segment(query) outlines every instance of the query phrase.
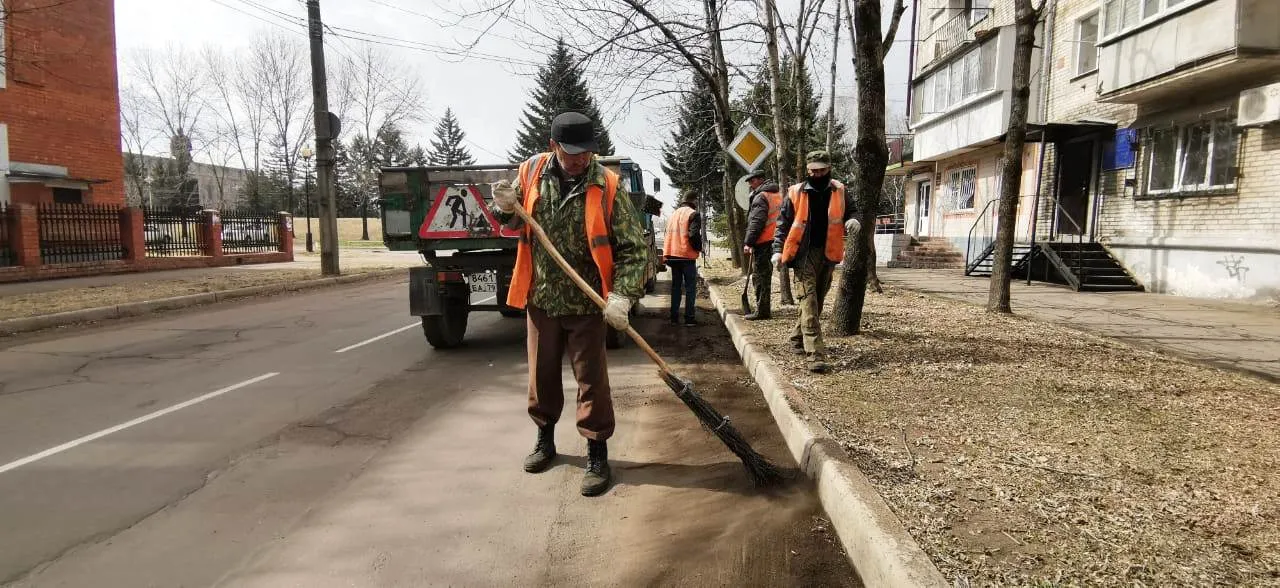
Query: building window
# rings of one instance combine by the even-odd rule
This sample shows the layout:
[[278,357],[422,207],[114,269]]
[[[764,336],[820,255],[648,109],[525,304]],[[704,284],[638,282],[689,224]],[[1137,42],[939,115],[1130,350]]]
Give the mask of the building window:
[[65,204],[83,204],[83,192],[77,189],[63,188],[52,188],[53,201],[56,203]]
[[963,101],[993,89],[995,85],[996,57],[996,43],[994,39],[961,55],[923,79],[917,85],[919,100],[916,110],[916,121],[930,114],[945,112]]
[[990,12],[990,0],[965,0],[965,11],[968,16],[968,21],[970,26],[974,26],[979,22],[987,18]]
[[955,210],[972,210],[974,207],[977,171],[977,167],[968,167],[954,170],[949,173],[949,187],[952,205]]
[[1097,70],[1097,51],[1096,44],[1098,37],[1098,13],[1095,12],[1078,20],[1076,24],[1076,75],[1082,75]]
[[1230,189],[1235,187],[1237,160],[1239,148],[1239,133],[1231,119],[1201,121],[1148,130],[1147,153],[1147,181],[1146,190],[1148,194],[1178,193]]
[[1159,17],[1175,9],[1188,4],[1188,0],[1103,0],[1102,6],[1103,36],[1108,37],[1139,25],[1143,22]]

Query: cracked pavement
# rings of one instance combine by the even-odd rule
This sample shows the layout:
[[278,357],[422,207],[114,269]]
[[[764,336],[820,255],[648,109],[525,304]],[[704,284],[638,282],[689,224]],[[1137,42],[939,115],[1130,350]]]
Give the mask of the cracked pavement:
[[[560,460],[549,472],[531,477],[519,467],[535,436],[527,414],[524,323],[491,313],[472,314],[465,348],[442,353],[430,349],[416,327],[341,353],[335,351],[408,326],[405,280],[386,281],[229,303],[0,339],[0,586],[313,586],[743,584],[855,586],[858,580],[825,523],[813,491],[802,484],[766,494],[749,487],[738,461],[702,429],[634,346],[609,354],[619,429],[609,446],[617,483],[606,496],[589,500],[578,495],[586,445],[571,426],[557,427]],[[706,327],[668,332],[653,318],[645,335],[671,338],[689,359],[702,393],[728,413],[761,451],[785,466],[793,465],[758,390],[740,383],[746,376],[722,328],[708,314]],[[3,467],[88,435],[87,442],[5,471]],[[92,435],[207,396],[218,395],[97,438]],[[568,383],[567,421],[573,420],[572,383]]]

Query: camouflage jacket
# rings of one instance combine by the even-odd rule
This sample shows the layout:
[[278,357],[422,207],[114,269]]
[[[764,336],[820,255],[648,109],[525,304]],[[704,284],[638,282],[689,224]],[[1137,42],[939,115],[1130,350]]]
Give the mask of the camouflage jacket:
[[[601,277],[588,248],[585,225],[585,194],[588,183],[603,186],[605,168],[594,160],[582,178],[563,180],[554,156],[540,177],[539,198],[532,215],[542,227],[563,257],[598,293],[601,289]],[[611,221],[610,241],[613,253],[614,275],[612,291],[635,300],[643,296],[643,283],[648,262],[648,251],[640,218],[625,187],[620,183],[616,192]],[[532,244],[534,271],[529,303],[553,317],[600,313],[598,309],[557,266],[554,260],[535,239]],[[513,227],[521,226],[517,216],[496,211],[499,221]],[[523,203],[525,189],[518,180],[516,189]]]

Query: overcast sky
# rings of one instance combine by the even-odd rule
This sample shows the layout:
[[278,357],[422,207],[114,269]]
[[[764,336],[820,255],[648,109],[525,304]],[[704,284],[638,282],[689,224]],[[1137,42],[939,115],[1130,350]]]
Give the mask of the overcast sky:
[[[513,143],[536,69],[531,64],[545,62],[545,55],[521,45],[533,42],[528,33],[504,22],[494,27],[475,50],[484,55],[466,59],[422,51],[390,47],[383,48],[419,72],[425,91],[427,121],[406,130],[412,141],[426,144],[436,121],[447,107],[453,109],[470,141],[469,147],[479,162],[502,162]],[[116,0],[118,54],[123,65],[131,50],[141,47],[162,47],[174,43],[197,48],[208,45],[230,48],[247,45],[254,33],[268,29],[304,31],[271,11],[305,17],[305,6],[301,0]],[[452,5],[454,11],[477,4],[472,0],[321,0],[323,18],[328,25],[396,39],[405,39],[452,47],[471,42],[485,23],[474,19],[461,26],[441,26],[455,19],[445,11]],[[633,157],[651,177],[660,174],[660,147],[674,124],[670,98],[623,106],[628,96],[607,96],[597,91],[618,154]],[[886,66],[889,108],[900,113],[905,105],[907,51],[910,17],[908,12]],[[847,36],[841,43],[837,97],[842,104],[852,105],[853,83]],[[339,59],[358,50],[360,42],[326,35],[327,59]],[[814,68],[825,87],[829,74],[829,40],[817,48]],[[658,195],[668,202],[675,196],[663,176],[663,192]],[[779,9],[786,15],[796,2],[779,0]]]

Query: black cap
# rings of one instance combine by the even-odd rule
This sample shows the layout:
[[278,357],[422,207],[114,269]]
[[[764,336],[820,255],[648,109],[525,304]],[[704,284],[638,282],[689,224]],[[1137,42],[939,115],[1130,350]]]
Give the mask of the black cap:
[[598,152],[599,146],[595,134],[594,124],[590,118],[578,112],[566,112],[558,115],[552,120],[551,137],[566,152],[570,154],[576,154],[584,152]]
[[755,179],[767,179],[767,173],[763,170],[757,170],[744,177],[745,181],[749,181]]

